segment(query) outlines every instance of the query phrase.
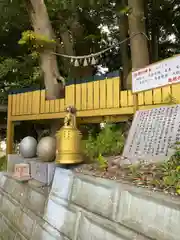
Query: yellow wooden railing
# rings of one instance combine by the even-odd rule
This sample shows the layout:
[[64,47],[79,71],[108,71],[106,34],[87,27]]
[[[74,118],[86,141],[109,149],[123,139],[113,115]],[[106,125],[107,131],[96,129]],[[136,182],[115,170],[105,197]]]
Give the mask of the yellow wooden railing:
[[[72,105],[76,107],[79,117],[107,116],[110,115],[128,115],[133,114],[134,110],[133,105],[133,95],[130,90],[124,91],[120,91],[120,80],[118,76],[113,78],[99,80],[66,86],[65,91],[65,99],[49,100],[45,100],[45,90],[38,90],[30,92],[21,93],[9,95],[9,104],[11,104],[11,111],[10,115],[13,121],[23,120],[42,119],[60,118],[64,116],[64,110],[67,106]],[[138,109],[146,109],[168,104],[169,95],[176,99],[176,103],[180,103],[180,83],[175,85],[169,86],[143,92],[137,94],[138,104]]]
[[[28,92],[13,94],[9,94],[8,99],[8,109],[7,132],[7,154],[13,153],[14,122],[17,121],[32,120],[55,119],[65,118],[65,108],[70,105],[77,107],[77,113],[78,121],[87,122],[99,122],[103,120],[120,122],[121,121],[125,121],[138,109],[150,109],[170,104],[171,99],[175,100],[175,103],[180,103],[180,84],[173,85],[138,93],[135,98],[130,90],[125,91],[121,91],[119,76],[107,79],[97,80],[89,82],[82,82],[79,84],[71,84],[65,88],[65,99],[49,100],[45,100],[45,90],[39,90]],[[133,105],[137,102],[136,106]]]

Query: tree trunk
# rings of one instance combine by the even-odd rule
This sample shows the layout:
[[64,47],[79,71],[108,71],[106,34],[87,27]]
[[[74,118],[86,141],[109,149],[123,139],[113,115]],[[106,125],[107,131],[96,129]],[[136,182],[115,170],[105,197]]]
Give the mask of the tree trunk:
[[152,18],[151,27],[152,31],[151,32],[151,48],[152,62],[154,62],[158,61],[159,57],[159,28],[156,26],[158,26],[158,22],[156,16],[154,14],[157,12],[159,5],[156,0],[151,0],[152,4],[152,13],[151,20]]
[[155,26],[153,27],[152,36],[151,44],[152,48],[151,46],[152,52],[152,62],[157,62],[159,58],[159,32],[156,25],[156,28]]
[[[122,44],[121,44],[120,48],[121,52],[121,58],[123,70],[122,83],[122,88],[124,89],[128,89],[127,79],[130,69],[130,64],[128,50],[128,46],[129,42],[127,41]],[[122,41],[128,37],[128,28],[129,30],[128,21],[128,17],[124,14],[119,17],[119,25],[120,37],[120,41]],[[124,5],[121,7],[125,7],[126,6],[126,2],[124,1],[122,5]]]
[[[60,75],[58,68],[56,56],[52,54],[52,50],[48,49],[47,49],[40,53],[40,58],[41,66],[44,76],[44,82],[47,92],[47,97],[51,99],[55,99],[55,98],[59,97],[60,90],[59,87],[58,80],[62,82],[64,85],[64,80]],[[51,25],[46,6],[44,2],[44,0],[26,0],[27,8],[34,30],[37,33],[45,36],[49,39],[55,39],[55,36]]]
[[148,43],[146,36],[144,34],[146,33],[145,25],[144,8],[144,0],[128,0],[128,4],[130,9],[130,12],[128,17],[129,23],[129,35],[132,36],[133,34],[140,33],[145,33],[143,34],[139,34],[132,38],[131,38],[130,42],[131,50],[132,66],[133,70],[139,69],[149,64],[149,60]]
[[[85,41],[84,40],[84,36],[85,30],[84,26],[80,24],[78,15],[76,15],[70,27],[71,32],[74,40],[74,48],[77,56],[90,54],[90,48],[87,42]],[[77,78],[85,78],[93,75],[93,66],[89,65],[87,66],[81,66],[72,68],[72,70],[71,74]]]
[[[149,39],[151,39],[151,22],[152,18],[149,16],[153,16],[150,14],[152,14],[151,10],[152,10],[150,6],[150,1],[153,1],[151,0],[147,0],[149,1],[144,1],[144,11],[145,21],[145,25],[146,33]],[[148,41],[148,46],[149,56],[149,60],[150,64],[152,62],[151,49],[152,45],[151,47],[151,41]]]
[[65,31],[61,32],[60,36],[61,35],[62,42],[63,40],[64,50],[65,54],[69,55],[73,55],[71,56],[75,55],[75,53],[73,47],[73,43],[69,32],[67,28]]
[[[80,23],[75,18],[74,21],[70,24],[69,28],[71,32],[70,33],[68,29],[64,29],[60,34],[61,39],[63,43],[63,47],[59,47],[58,52],[61,53],[66,54],[70,56],[83,55],[89,54],[90,53],[86,50],[89,50],[87,44],[85,43],[82,44],[81,41],[84,37],[84,30]],[[91,76],[93,73],[93,67],[91,66],[84,66],[74,67],[74,66],[70,64],[70,60],[64,58],[63,61],[66,71],[66,75],[67,73],[70,78],[83,78]],[[74,45],[75,42],[80,42],[80,43],[77,49],[77,43],[76,45],[76,49]]]

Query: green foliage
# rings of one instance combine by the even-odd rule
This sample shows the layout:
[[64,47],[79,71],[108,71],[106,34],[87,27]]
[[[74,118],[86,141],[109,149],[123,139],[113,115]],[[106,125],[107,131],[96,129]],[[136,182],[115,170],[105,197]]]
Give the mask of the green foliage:
[[84,141],[84,152],[87,157],[92,161],[96,159],[102,167],[103,169],[106,165],[106,162],[104,158],[104,157],[108,156],[117,155],[121,154],[124,146],[124,142],[125,140],[123,135],[121,129],[120,129],[114,125],[108,124],[106,124],[105,128],[102,129],[99,134],[98,134],[94,137],[90,134],[87,140]]
[[7,161],[6,156],[4,156],[0,158],[0,171],[5,171],[7,168]]
[[102,170],[106,170],[108,166],[108,162],[100,153],[97,159],[98,164],[99,166]]
[[134,166],[130,166],[128,169],[128,174],[130,179],[136,182],[140,185],[145,185],[155,187],[155,188],[170,192],[173,192],[179,195],[180,195],[180,149],[178,148],[175,153],[168,161],[158,164],[151,164],[147,165],[139,164]]
[[[50,5],[57,9],[59,8],[65,10],[70,10],[74,11],[78,9],[78,7],[83,8],[100,8],[108,3],[108,0],[85,0],[87,1],[81,0],[55,0],[53,1],[47,0],[48,5]],[[56,11],[55,9],[54,11]]]
[[0,62],[0,78],[2,78],[6,76],[7,74],[15,69],[17,65],[17,60],[12,58],[7,58],[1,61],[3,62]]
[[42,73],[40,67],[38,66],[38,62],[36,58],[34,58],[30,55],[26,55],[25,57],[17,58],[9,58],[11,57],[4,58],[0,58],[0,90],[1,88],[0,95],[0,99],[1,103],[6,102],[7,98],[7,95],[9,90],[18,88],[27,87],[34,85],[40,85],[40,82],[42,77]]
[[119,12],[122,14],[123,14],[127,15],[130,11],[132,9],[128,6],[124,6],[126,7],[120,8]]
[[167,189],[172,188],[174,188],[179,195],[180,193],[180,150],[178,149],[175,154],[171,158],[169,161],[163,164],[162,165],[162,169],[164,174],[163,179],[163,184]]
[[20,39],[21,33],[27,29],[30,29],[31,27],[29,19],[25,6],[25,1],[13,0],[0,0],[0,13],[1,17],[0,22],[2,27],[0,29],[0,103],[7,103],[8,90],[25,87],[27,87],[39,84],[41,77],[41,72],[39,68],[37,59],[32,59],[27,50],[27,48],[18,44],[18,40]]
[[32,50],[36,51],[40,51],[44,49],[54,48],[54,46],[56,43],[56,41],[52,39],[48,39],[48,37],[43,35],[38,34],[33,31],[27,30],[29,31],[24,31],[22,34],[22,36],[18,43],[21,45],[23,45],[27,44],[30,48]]
[[[101,50],[114,44],[118,45],[120,41],[118,26],[118,20],[121,15],[127,15],[131,9],[122,3],[124,1],[110,0],[111,1],[103,0],[98,1],[92,0],[85,1],[81,0],[46,0],[45,2],[52,26],[59,43],[62,45],[60,51],[66,54],[72,53],[72,49],[75,55],[84,55]],[[31,30],[26,30],[32,28],[27,11],[27,1],[15,0],[1,0],[0,3],[1,26],[0,31],[0,80],[1,98],[7,98],[7,89],[26,87],[39,84],[42,79],[42,73],[39,67],[38,58],[38,53],[45,48],[54,48],[56,44],[55,41],[44,36],[38,35]],[[159,45],[159,58],[169,57],[179,52],[180,46],[180,37],[179,4],[178,0],[170,1],[162,0],[156,1],[148,0],[146,4],[146,8],[145,15],[148,35],[152,40],[153,29],[157,30],[157,35],[160,41],[155,43]],[[121,68],[120,47],[115,47],[113,51],[102,55],[100,62],[104,67],[108,67],[110,71],[116,70]],[[58,58],[61,75],[66,78],[70,72],[71,68],[70,64],[64,64],[64,59]],[[62,33],[68,31],[71,42],[62,41]],[[100,26],[108,26],[109,33],[100,31]],[[175,35],[175,41],[172,41],[169,36]],[[151,3],[156,3],[155,8]],[[78,23],[77,27],[73,25],[77,25],[73,23]]]
[[178,103],[177,99],[172,96],[172,94],[168,94],[168,96],[164,99],[164,103],[171,105],[172,104],[178,104]]

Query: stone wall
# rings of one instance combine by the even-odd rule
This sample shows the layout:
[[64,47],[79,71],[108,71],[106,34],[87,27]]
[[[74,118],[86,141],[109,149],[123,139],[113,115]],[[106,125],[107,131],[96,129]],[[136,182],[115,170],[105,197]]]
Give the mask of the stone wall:
[[150,239],[167,240],[180,240],[180,203],[179,199],[172,198],[163,194],[153,193],[147,190],[108,180],[80,175],[75,175],[70,171],[59,168],[56,168],[53,184],[51,189],[45,188],[34,188],[27,184],[20,183],[1,173],[0,178],[0,239],[7,240],[103,240],[146,240]]

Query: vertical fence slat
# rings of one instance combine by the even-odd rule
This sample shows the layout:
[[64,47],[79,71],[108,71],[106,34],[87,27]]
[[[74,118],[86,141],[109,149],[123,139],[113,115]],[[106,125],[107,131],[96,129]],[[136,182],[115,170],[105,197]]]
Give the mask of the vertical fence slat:
[[128,105],[128,91],[121,91],[121,100],[120,104],[121,102],[121,107],[127,107]]
[[20,113],[20,94],[17,94],[16,97],[16,115],[19,115]]
[[71,106],[75,106],[75,90],[76,92],[74,80],[71,81],[70,80],[68,84],[65,88],[65,103],[66,107]]
[[44,113],[45,111],[45,90],[41,90],[40,95],[40,113]]
[[175,102],[180,103],[180,84],[176,84],[171,86],[172,92],[172,97],[177,101]]
[[137,94],[138,98],[138,106],[140,106],[144,105],[144,94],[145,93],[141,92]]
[[113,94],[114,92],[113,96],[114,94],[113,99],[113,107],[115,108],[119,108],[120,104],[120,78],[118,77],[116,77],[112,79],[113,81]]
[[93,109],[93,103],[94,105],[93,96],[94,94],[93,81],[89,82],[87,84],[87,109]]
[[162,95],[161,88],[157,88],[159,89],[154,89],[153,92],[153,100],[154,104],[160,104],[162,101]]
[[55,111],[55,100],[50,100],[50,113],[54,113]]
[[64,99],[60,99],[60,112],[66,111],[65,110],[65,100]]
[[50,109],[50,102],[51,101],[47,100],[45,102],[45,113],[49,113]]
[[82,95],[81,87],[82,87],[79,80],[78,82],[77,80],[75,87],[76,93],[75,100],[75,104],[76,108],[78,111],[81,110]]
[[28,98],[27,92],[25,92],[24,95],[24,102],[23,106],[24,104],[23,109],[23,114],[26,115],[27,114],[27,110]]
[[19,105],[20,103],[19,111],[19,115],[23,115],[24,101],[24,93],[21,93],[19,99]]
[[106,79],[107,87],[107,108],[112,108],[113,106],[114,91],[113,84],[113,79]]
[[171,95],[171,86],[166,86],[162,88],[162,103],[164,103],[168,100],[170,95]]
[[82,96],[81,103],[81,110],[86,110],[87,108],[87,85],[85,80],[81,85],[81,92]]
[[28,114],[32,114],[32,92],[28,92]]
[[149,91],[145,91],[144,94],[145,105],[152,105],[153,103],[153,94],[152,90],[147,90]]
[[17,99],[16,94],[13,94],[12,97],[12,114],[13,116],[16,115],[16,109]]
[[102,79],[104,80],[100,80],[99,82],[100,86],[100,108],[106,108],[106,104],[107,100],[106,95],[107,97],[107,89],[106,80]]
[[128,106],[133,106],[133,95],[131,90],[128,90]]
[[60,112],[60,99],[56,99],[54,103],[55,106],[54,106],[56,114],[58,112]]
[[94,108],[95,109],[99,109],[100,107],[100,82],[99,84],[100,81],[99,80],[95,80],[93,83],[93,89],[94,87],[93,94]]
[[32,93],[32,114],[39,114],[40,112],[40,100],[41,94],[40,96],[41,92],[38,90],[34,91]]

